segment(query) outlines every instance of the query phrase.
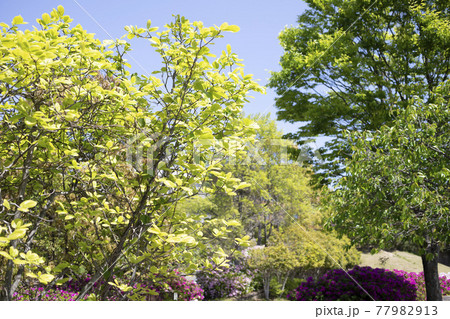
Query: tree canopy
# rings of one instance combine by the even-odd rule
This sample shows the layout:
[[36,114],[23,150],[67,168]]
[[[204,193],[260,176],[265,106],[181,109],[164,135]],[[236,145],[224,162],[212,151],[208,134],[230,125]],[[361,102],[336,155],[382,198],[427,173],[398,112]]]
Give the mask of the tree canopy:
[[284,53],[280,61],[282,71],[272,73],[269,86],[276,89],[278,96],[276,103],[278,118],[290,122],[300,122],[304,124],[296,133],[286,135],[301,142],[311,137],[328,136],[334,138],[320,151],[325,162],[314,161],[314,168],[324,184],[343,174],[343,162],[350,155],[347,148],[343,153],[340,146],[346,142],[341,130],[377,130],[382,124],[390,125],[393,119],[391,110],[403,109],[409,105],[415,95],[427,102],[440,84],[448,78],[450,70],[450,33],[449,8],[447,0],[399,1],[381,0],[377,1],[355,0],[306,0],[310,7],[298,19],[298,25],[286,28],[279,36]]
[[[201,215],[189,216],[175,211],[176,204],[180,199],[221,189],[230,193],[240,186],[240,180],[222,171],[224,156],[211,156],[239,151],[255,133],[248,119],[242,118],[241,111],[249,91],[263,92],[261,88],[244,72],[239,59],[228,45],[217,58],[209,52],[212,42],[228,31],[235,32],[240,28],[225,23],[220,26],[206,27],[200,22],[193,22],[178,16],[160,32],[148,22],[146,27],[127,27],[127,38],[139,37],[146,41],[161,57],[161,68],[151,76],[130,74],[124,55],[131,48],[124,38],[101,42],[79,25],[71,27],[71,20],[60,6],[49,14],[43,14],[36,29],[22,31],[20,25],[25,23],[20,15],[9,24],[0,24],[0,230],[2,299],[9,300],[25,276],[53,283],[88,272],[93,275],[91,281],[83,289],[78,298],[86,296],[93,284],[101,278],[106,282],[114,275],[128,275],[130,286],[144,269],[151,274],[164,273],[183,263],[183,271],[190,273],[210,259],[224,258],[221,253],[206,251],[203,260],[192,260],[191,250],[207,239],[201,230],[204,226]],[[106,287],[98,298],[103,299],[108,292]],[[202,145],[198,140],[208,140],[209,145]]]
[[330,198],[335,210],[329,222],[329,226],[350,237],[356,243],[371,245],[380,248],[390,248],[406,241],[411,244],[422,257],[424,269],[428,300],[442,299],[437,267],[437,256],[440,248],[450,243],[449,233],[450,195],[450,130],[449,81],[430,94],[427,102],[418,97],[410,101],[411,105],[398,113],[395,120],[391,126],[384,126],[375,132],[349,133],[348,138],[352,146],[352,157],[347,163],[346,176],[340,180]]

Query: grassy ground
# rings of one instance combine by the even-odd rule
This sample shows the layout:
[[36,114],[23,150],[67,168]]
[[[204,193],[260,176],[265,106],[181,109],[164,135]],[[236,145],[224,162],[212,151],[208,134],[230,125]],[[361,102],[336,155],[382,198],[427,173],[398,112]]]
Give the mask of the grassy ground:
[[[406,252],[401,251],[397,251],[389,252],[381,250],[381,251],[373,255],[369,253],[362,253],[361,258],[361,266],[369,266],[374,268],[378,268],[395,269],[404,270],[410,272],[419,272],[423,271],[421,258],[419,256]],[[446,266],[442,264],[439,264],[439,273],[450,273],[450,267]],[[383,265],[383,260],[386,262]]]

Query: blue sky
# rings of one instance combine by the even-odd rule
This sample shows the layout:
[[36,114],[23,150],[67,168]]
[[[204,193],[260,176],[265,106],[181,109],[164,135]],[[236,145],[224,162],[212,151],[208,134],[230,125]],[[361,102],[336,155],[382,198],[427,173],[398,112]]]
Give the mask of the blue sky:
[[[162,27],[173,20],[172,15],[177,14],[183,15],[191,21],[200,20],[207,26],[219,25],[225,22],[238,25],[241,29],[239,33],[227,33],[224,39],[220,39],[216,44],[219,50],[225,49],[226,44],[230,44],[234,52],[244,59],[245,71],[254,75],[261,85],[265,85],[269,76],[269,71],[279,71],[279,59],[283,52],[278,40],[278,33],[287,26],[295,25],[297,18],[306,8],[306,4],[299,0],[261,0],[257,1],[249,0],[228,0],[224,1],[198,0],[168,0],[164,1],[158,0],[101,1],[95,0],[62,0],[58,1],[46,0],[27,0],[23,1],[0,1],[0,22],[10,23],[14,16],[21,15],[29,25],[36,25],[36,20],[45,12],[49,12],[60,4],[64,7],[66,13],[74,20],[73,25],[80,24],[88,31],[95,34],[99,39],[118,38],[125,34],[124,25],[132,25],[145,26],[148,19],[152,19],[152,26]],[[152,48],[144,41],[131,41],[133,50],[128,58],[135,72],[151,72],[159,66],[158,56],[152,52]],[[266,95],[255,94],[253,99],[243,108],[246,113],[270,113],[275,120],[276,112],[274,105],[275,92],[268,90]],[[291,124],[283,122],[278,122],[278,127],[286,133],[296,130],[300,124]]]

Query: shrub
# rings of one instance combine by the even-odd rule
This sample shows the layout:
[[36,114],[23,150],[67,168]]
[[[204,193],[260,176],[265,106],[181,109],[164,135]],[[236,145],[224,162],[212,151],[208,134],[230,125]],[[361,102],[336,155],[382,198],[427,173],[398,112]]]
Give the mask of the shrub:
[[[393,272],[401,276],[416,287],[417,300],[422,301],[426,301],[426,294],[424,274],[423,272],[418,273],[412,272],[407,272],[402,270],[398,270],[394,269]],[[450,279],[445,275],[440,275],[439,277],[440,281],[441,289],[443,295],[450,295]]]
[[[44,294],[41,299],[43,301],[75,301],[79,294],[80,293],[76,292],[67,291],[61,288],[54,288],[56,289],[51,289]],[[12,300],[17,301],[23,301],[38,300],[39,293],[43,291],[44,287],[33,287],[29,288],[23,289],[18,292],[14,292]]]
[[159,295],[153,298],[149,296],[146,300],[152,300],[167,301],[174,300],[174,293],[178,294],[177,300],[183,301],[202,300],[204,299],[203,290],[196,282],[191,281],[187,279],[183,276],[179,276],[179,272],[175,271],[175,276],[146,281],[141,287],[146,288],[146,287],[157,292]]
[[[133,296],[133,292],[126,294],[116,287],[110,286],[106,300],[112,301],[132,299],[136,300],[157,300],[161,301],[168,300],[174,300],[174,293],[178,293],[178,300],[186,301],[203,299],[203,291],[197,283],[188,280],[175,271],[172,276],[162,277],[150,280],[145,278],[134,285],[134,289],[140,288],[138,292]],[[73,279],[68,281],[60,286],[51,287],[40,299],[44,301],[69,301],[76,300],[81,290],[91,279],[90,275],[77,279]],[[41,293],[46,287],[39,285],[32,286],[32,283],[24,283],[18,291],[13,296],[13,300],[21,301],[38,300]],[[91,293],[96,296],[100,295],[105,283],[104,281],[97,281],[93,287]],[[157,295],[148,293],[152,291],[156,291]],[[88,295],[83,300],[89,300]]]
[[[314,300],[327,301],[354,301],[372,300],[372,296],[375,300],[384,301],[412,301],[416,300],[416,287],[402,276],[388,270],[376,268],[355,266],[353,269],[349,270],[347,275],[345,271],[339,269],[332,270],[316,280],[311,277],[297,287],[297,289],[287,295],[288,300],[306,300],[310,301]],[[355,281],[365,289],[370,295],[364,292],[355,282]]]
[[197,281],[203,290],[204,294],[206,300],[215,300],[225,298],[239,297],[251,291],[251,285],[253,274],[243,266],[239,265],[231,265],[227,268],[223,267],[219,267],[214,270],[204,270],[197,273]]

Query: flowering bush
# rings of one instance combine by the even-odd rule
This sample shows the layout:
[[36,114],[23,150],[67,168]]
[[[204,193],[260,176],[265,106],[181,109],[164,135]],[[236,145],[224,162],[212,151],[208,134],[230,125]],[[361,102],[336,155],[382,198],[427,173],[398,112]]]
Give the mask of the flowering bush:
[[[155,300],[174,300],[174,293],[178,293],[178,300],[188,301],[191,300],[203,300],[203,290],[194,282],[187,280],[175,270],[174,276],[161,278],[155,280],[143,279],[142,282],[134,285],[134,289],[140,288],[140,293],[143,298],[136,298],[134,299]],[[60,286],[52,287],[40,298],[44,301],[71,301],[76,300],[82,288],[91,280],[91,276],[88,275],[82,278],[70,280]],[[39,284],[33,287],[22,286],[13,296],[13,300],[21,301],[30,300],[39,300],[39,296],[45,288]],[[110,285],[107,300],[114,301],[126,299],[126,294],[116,287]],[[101,291],[104,287],[105,281],[97,281],[93,286],[91,293],[95,295],[100,295]],[[88,301],[88,295],[83,299]],[[157,295],[150,293],[154,291]],[[132,297],[133,292],[129,293]]]
[[[393,272],[400,276],[401,276],[416,287],[417,300],[422,301],[426,301],[426,294],[424,274],[423,272],[418,273],[412,272],[407,272],[402,270],[398,270],[394,269]],[[443,274],[439,276],[442,294],[445,295],[450,295],[450,278]]]
[[[299,285],[297,289],[287,295],[288,300],[310,300],[331,301],[372,300],[372,296],[375,300],[390,301],[412,301],[416,300],[416,290],[415,286],[403,277],[390,271],[384,269],[356,266],[348,272],[349,276],[342,270],[332,270],[316,280],[310,277],[304,282]],[[364,292],[355,282],[355,281],[365,289],[368,293]]]
[[[79,294],[80,293],[76,292],[67,291],[61,288],[57,288],[55,289],[51,289],[42,296],[41,301],[75,301]],[[18,301],[22,301],[37,300],[39,295],[44,289],[43,287],[30,287],[32,288],[27,288],[13,294],[12,300]]]
[[[91,280],[91,276],[89,274],[84,277],[77,279],[72,279],[61,285],[52,287],[41,297],[41,301],[75,301],[83,287]],[[18,291],[14,293],[13,300],[22,301],[39,300],[39,297],[46,287],[39,284],[33,286],[33,281],[27,284],[25,282]],[[107,298],[108,301],[120,300],[124,294],[120,290],[115,287],[110,287],[110,291]],[[98,281],[94,283],[91,293],[95,295],[98,295],[103,287],[105,281]],[[85,300],[89,299],[87,295],[84,299]]]
[[[158,293],[158,295],[154,297],[148,296],[145,300],[158,300],[162,301],[167,300],[174,300],[174,293],[178,294],[177,300],[185,301],[198,300],[204,300],[203,289],[196,283],[192,281],[188,280],[184,277],[179,275],[179,271],[174,271],[175,276],[168,277],[164,278],[156,278],[156,280],[148,280],[141,284],[141,288],[147,288],[147,291],[152,290]],[[136,288],[137,284],[133,287]]]
[[231,265],[227,268],[223,267],[218,267],[217,269],[208,271],[206,270],[202,271],[197,274],[197,281],[204,291],[205,300],[215,300],[223,298],[227,298],[238,297],[250,292],[253,274],[246,268],[240,265]]

